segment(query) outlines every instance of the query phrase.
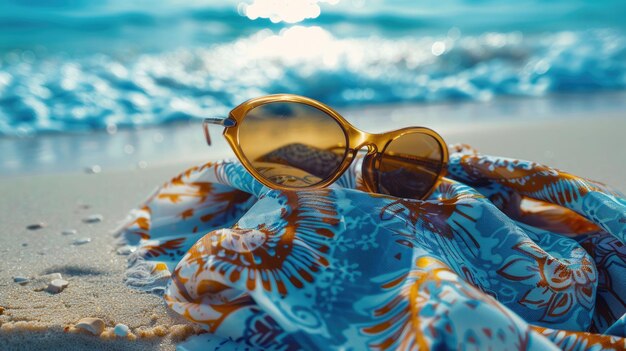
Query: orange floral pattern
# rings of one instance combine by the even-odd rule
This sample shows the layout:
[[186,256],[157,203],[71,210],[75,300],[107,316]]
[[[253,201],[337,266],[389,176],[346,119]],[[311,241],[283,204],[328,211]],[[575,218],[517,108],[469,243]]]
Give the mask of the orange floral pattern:
[[321,190],[293,192],[271,190],[258,183],[238,162],[220,162],[192,168],[169,181],[134,212],[120,232],[124,243],[137,249],[129,258],[128,284],[148,290],[164,289],[164,299],[173,310],[189,320],[204,326],[211,333],[197,337],[181,347],[189,350],[225,347],[257,348],[267,350],[366,349],[396,350],[460,349],[570,350],[625,349],[626,276],[626,200],[608,186],[535,163],[481,155],[466,145],[451,146],[449,176],[427,200],[404,199],[363,192],[360,163],[356,161],[335,185]]

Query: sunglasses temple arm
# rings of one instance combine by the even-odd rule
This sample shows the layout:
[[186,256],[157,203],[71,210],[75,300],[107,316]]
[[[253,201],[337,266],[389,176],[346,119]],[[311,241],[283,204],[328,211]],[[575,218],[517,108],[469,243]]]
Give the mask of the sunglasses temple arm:
[[228,128],[236,125],[236,121],[231,118],[214,117],[210,118],[205,118],[203,121],[203,128],[206,140],[208,145],[210,146],[212,142],[210,137],[209,128],[208,128],[210,124],[223,126],[224,127]]

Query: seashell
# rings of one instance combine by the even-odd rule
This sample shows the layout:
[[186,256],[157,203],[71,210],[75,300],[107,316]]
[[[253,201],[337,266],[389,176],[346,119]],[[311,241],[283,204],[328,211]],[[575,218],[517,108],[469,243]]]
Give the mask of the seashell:
[[54,294],[60,293],[62,291],[69,285],[69,282],[63,279],[54,279],[54,280],[50,282],[46,290],[48,292]]
[[82,329],[92,334],[97,336],[101,334],[104,330],[105,324],[103,320],[98,318],[82,318],[75,326],[75,328]]
[[26,228],[29,230],[38,230],[43,228],[47,225],[45,223],[41,222],[39,223],[37,223],[29,225]]
[[44,275],[37,277],[33,279],[30,285],[34,291],[41,291],[47,288],[50,283],[54,280],[59,279],[59,280],[63,279],[60,273],[53,273],[45,275]]
[[103,220],[103,216],[99,214],[93,214],[83,219],[83,222],[86,223],[97,223],[102,221]]
[[27,284],[30,280],[30,278],[22,276],[15,276],[14,278],[13,276],[13,281],[18,284],[23,285]]
[[91,238],[81,238],[73,241],[73,245],[82,245],[91,242]]

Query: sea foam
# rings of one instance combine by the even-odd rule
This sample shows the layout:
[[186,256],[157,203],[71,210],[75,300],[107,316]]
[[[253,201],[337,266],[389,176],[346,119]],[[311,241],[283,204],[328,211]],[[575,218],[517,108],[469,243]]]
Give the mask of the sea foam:
[[305,95],[335,106],[390,103],[403,101],[418,102],[458,100],[488,100],[498,96],[540,96],[556,92],[616,90],[626,88],[626,38],[619,30],[584,30],[525,35],[518,31],[503,33],[493,32],[476,35],[463,35],[453,30],[442,36],[402,36],[395,38],[376,36],[337,37],[318,26],[293,26],[273,31],[267,29],[227,42],[147,53],[117,54],[65,55],[61,53],[37,54],[31,51],[12,51],[0,56],[0,135],[25,135],[34,133],[96,130],[159,124],[225,114],[233,107],[247,99],[266,94],[285,92]]

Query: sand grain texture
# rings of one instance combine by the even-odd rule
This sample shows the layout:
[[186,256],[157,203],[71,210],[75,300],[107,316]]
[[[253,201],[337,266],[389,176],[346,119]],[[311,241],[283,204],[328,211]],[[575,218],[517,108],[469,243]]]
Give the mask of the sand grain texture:
[[[0,267],[0,305],[4,311],[0,315],[0,350],[43,349],[90,350],[173,350],[175,342],[190,333],[179,326],[186,325],[186,321],[167,310],[160,297],[127,288],[122,281],[127,257],[115,254],[114,240],[110,232],[124,216],[157,186],[184,166],[169,169],[89,175],[85,174],[40,176],[4,179],[0,180],[0,192],[3,196],[0,202],[0,253],[3,257]],[[101,337],[64,331],[67,327],[86,317],[101,318],[109,329],[118,323],[127,324],[137,337],[133,340],[107,337],[106,330]],[[22,285],[13,282],[13,276],[36,276],[59,272],[70,285],[57,295],[43,291],[33,291],[33,283]],[[79,246],[73,245],[74,236],[61,234],[62,229],[73,226],[83,235],[91,237],[92,242]],[[95,211],[104,215],[102,223],[86,224],[81,219]],[[31,232],[25,227],[36,218],[47,223],[47,227]],[[82,204],[90,204],[88,209],[83,208]]]

